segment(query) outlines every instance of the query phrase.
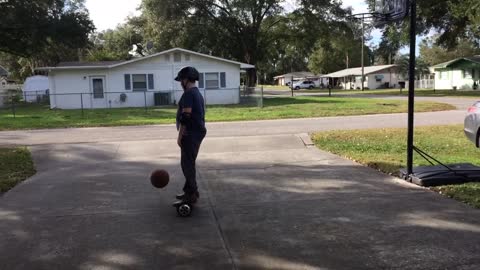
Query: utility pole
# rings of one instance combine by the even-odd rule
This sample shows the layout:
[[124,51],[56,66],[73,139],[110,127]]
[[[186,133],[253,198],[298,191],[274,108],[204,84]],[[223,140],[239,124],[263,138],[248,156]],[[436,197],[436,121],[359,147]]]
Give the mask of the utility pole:
[[361,90],[364,91],[364,20],[365,18],[363,14],[362,16],[362,41],[361,58],[362,71],[361,84]]

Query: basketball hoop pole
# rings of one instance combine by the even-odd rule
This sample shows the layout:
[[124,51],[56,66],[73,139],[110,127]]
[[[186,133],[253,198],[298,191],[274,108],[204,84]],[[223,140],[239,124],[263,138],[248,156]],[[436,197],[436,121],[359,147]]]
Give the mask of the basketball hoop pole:
[[365,17],[363,13],[362,15],[362,44],[361,59],[362,71],[361,86],[361,90],[364,91],[364,23]]
[[409,73],[409,81],[408,104],[408,127],[407,150],[407,177],[411,176],[413,172],[413,151],[414,129],[414,89],[415,75],[416,41],[416,0],[410,0],[410,40]]

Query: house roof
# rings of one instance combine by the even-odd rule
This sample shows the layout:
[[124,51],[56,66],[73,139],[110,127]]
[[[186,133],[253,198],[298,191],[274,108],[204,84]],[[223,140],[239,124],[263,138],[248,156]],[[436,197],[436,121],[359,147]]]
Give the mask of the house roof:
[[5,77],[9,75],[9,72],[4,67],[0,65],[0,76],[4,76]]
[[284,78],[284,77],[288,78],[293,76],[295,78],[303,78],[312,77],[316,77],[319,75],[316,75],[310,72],[305,72],[306,71],[302,72],[295,72],[284,74],[283,75],[275,76],[274,79]]
[[88,62],[61,62],[55,67],[87,67],[91,66],[100,67],[108,67],[108,66],[117,64],[125,62],[125,60],[123,61],[108,61]]
[[436,68],[446,68],[452,65],[453,64],[458,62],[462,60],[469,61],[478,64],[480,64],[480,55],[476,55],[476,56],[469,57],[465,57],[459,58],[453,60],[438,64],[433,66],[434,70]]
[[157,53],[143,57],[130,60],[122,61],[114,61],[92,62],[64,62],[54,67],[41,67],[36,70],[60,70],[83,69],[98,69],[113,68],[133,63],[160,56],[169,53],[178,51],[183,52],[189,53],[193,55],[196,55],[229,63],[240,65],[242,69],[254,68],[255,66],[253,65],[226,59],[209,55],[196,52],[180,48],[174,48],[169,50],[168,50]]
[[[325,75],[321,77],[338,78],[352,76],[361,76],[362,74],[362,69],[361,67],[358,67],[354,68],[350,68],[342,70]],[[364,75],[368,75],[369,74],[374,73],[398,66],[393,64],[394,65],[386,65],[370,66],[364,67]]]

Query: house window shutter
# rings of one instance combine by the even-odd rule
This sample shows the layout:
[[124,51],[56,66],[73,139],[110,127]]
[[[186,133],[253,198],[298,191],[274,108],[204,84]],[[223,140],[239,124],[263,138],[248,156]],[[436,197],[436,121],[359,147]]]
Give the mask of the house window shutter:
[[148,74],[148,89],[154,89],[154,78],[153,74]]
[[225,72],[221,72],[220,75],[220,87],[222,88],[226,88],[226,74]]
[[125,90],[131,90],[131,78],[130,74],[126,74],[124,75],[125,81],[124,79],[125,83]]
[[199,88],[203,89],[204,87],[204,75],[203,73],[199,73]]

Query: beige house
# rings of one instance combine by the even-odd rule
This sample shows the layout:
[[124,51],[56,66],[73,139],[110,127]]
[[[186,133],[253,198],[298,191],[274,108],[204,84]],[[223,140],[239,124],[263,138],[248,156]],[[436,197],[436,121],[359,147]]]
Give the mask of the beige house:
[[[399,82],[403,82],[404,78],[399,74],[397,65],[380,65],[376,66],[370,66],[364,67],[364,74],[365,78],[364,83],[364,88],[372,89],[389,88],[394,88],[399,86]],[[337,85],[339,85],[344,89],[361,89],[362,67],[357,67],[355,68],[350,68],[331,73],[323,76],[323,77],[327,78],[331,78],[337,81]]]

